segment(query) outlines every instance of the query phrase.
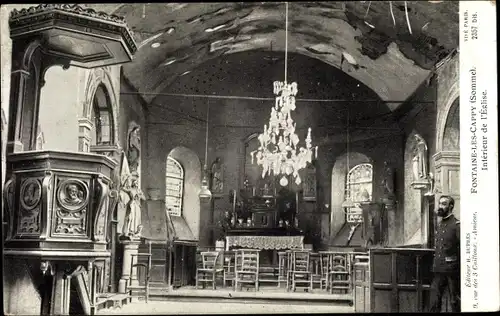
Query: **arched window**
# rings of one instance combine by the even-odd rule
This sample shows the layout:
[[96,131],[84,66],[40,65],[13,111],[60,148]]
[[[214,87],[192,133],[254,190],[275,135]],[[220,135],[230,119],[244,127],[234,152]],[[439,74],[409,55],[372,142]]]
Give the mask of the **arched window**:
[[167,157],[166,172],[166,193],[165,202],[167,211],[173,216],[181,216],[182,212],[183,191],[184,181],[184,172],[183,168],[179,162],[171,157]]
[[92,137],[92,145],[111,145],[113,138],[113,119],[111,109],[111,103],[107,94],[101,84],[96,90],[93,101],[92,108],[93,108],[92,115],[92,121],[94,124],[94,131]]
[[347,216],[346,220],[349,222],[362,222],[362,213],[360,209],[356,204],[363,202],[368,202],[372,200],[373,183],[373,168],[371,164],[367,163],[357,165],[350,170],[347,176],[345,191],[346,200],[351,201],[354,206],[350,207],[346,207],[345,211]]

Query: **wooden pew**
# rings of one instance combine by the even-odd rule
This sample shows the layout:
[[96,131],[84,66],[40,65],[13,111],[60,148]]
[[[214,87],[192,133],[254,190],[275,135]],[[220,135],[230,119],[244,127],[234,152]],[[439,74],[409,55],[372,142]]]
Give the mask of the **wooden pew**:
[[364,261],[355,262],[354,272],[355,312],[384,313],[407,312],[427,312],[432,278],[432,263],[434,250],[418,248],[373,248],[368,250],[368,263]]

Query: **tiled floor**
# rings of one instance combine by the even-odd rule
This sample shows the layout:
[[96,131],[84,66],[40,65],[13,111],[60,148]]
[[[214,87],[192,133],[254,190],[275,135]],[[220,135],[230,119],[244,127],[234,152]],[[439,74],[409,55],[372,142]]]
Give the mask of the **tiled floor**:
[[304,303],[298,304],[276,303],[255,303],[250,300],[246,302],[229,302],[220,300],[212,302],[174,301],[151,301],[147,303],[141,301],[128,304],[121,308],[101,310],[98,314],[103,315],[117,315],[121,314],[136,315],[153,315],[157,314],[168,315],[191,314],[280,314],[303,313],[320,313],[324,314],[337,313],[354,313],[354,308],[344,304],[310,304]]

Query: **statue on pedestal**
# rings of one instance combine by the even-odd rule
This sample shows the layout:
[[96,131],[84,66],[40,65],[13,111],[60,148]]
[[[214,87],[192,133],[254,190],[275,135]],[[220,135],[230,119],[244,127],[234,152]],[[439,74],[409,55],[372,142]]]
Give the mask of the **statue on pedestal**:
[[123,199],[127,200],[126,205],[126,214],[121,237],[123,239],[136,239],[140,238],[142,229],[141,220],[141,200],[145,200],[145,196],[141,190],[139,186],[138,179],[138,174],[134,171],[130,176],[126,178],[125,182],[121,189],[127,195],[121,194],[122,198],[122,202],[124,202]]
[[386,160],[384,163],[384,171],[382,183],[383,188],[384,196],[389,197],[394,195],[394,176],[392,168],[390,168],[388,163]]
[[141,147],[140,130],[140,126],[136,125],[130,131],[128,135],[128,146],[127,155],[129,166],[131,171],[137,171],[139,167],[139,164],[141,156]]
[[428,148],[426,143],[424,139],[419,134],[415,134],[415,138],[416,142],[413,153],[412,164],[413,177],[414,181],[419,182],[428,178],[427,159]]
[[211,190],[212,194],[222,194],[223,192],[223,166],[221,162],[220,158],[216,158],[216,159],[212,165],[211,170],[212,181],[211,182]]

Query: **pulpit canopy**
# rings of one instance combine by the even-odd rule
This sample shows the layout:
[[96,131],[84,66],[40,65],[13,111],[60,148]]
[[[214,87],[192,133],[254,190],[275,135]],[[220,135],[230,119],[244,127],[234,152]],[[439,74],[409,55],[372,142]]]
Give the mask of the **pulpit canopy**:
[[91,68],[124,63],[132,60],[132,55],[138,50],[133,37],[123,18],[118,16],[96,11],[92,9],[84,8],[74,4],[41,4],[37,6],[19,10],[13,10],[10,15],[9,25],[11,40],[33,37],[43,38],[46,53],[63,59],[70,60],[70,65],[86,68]]

